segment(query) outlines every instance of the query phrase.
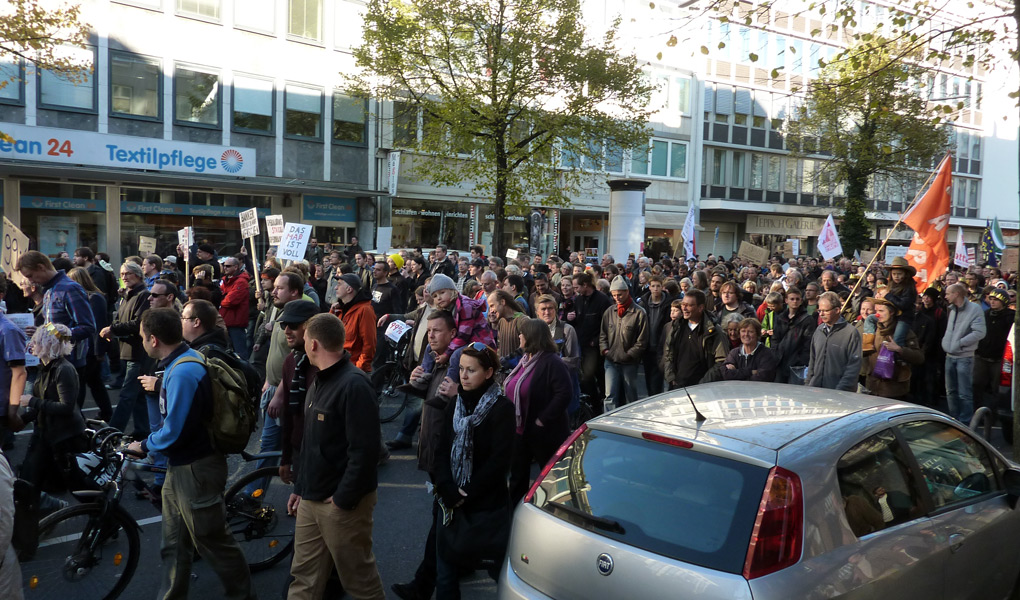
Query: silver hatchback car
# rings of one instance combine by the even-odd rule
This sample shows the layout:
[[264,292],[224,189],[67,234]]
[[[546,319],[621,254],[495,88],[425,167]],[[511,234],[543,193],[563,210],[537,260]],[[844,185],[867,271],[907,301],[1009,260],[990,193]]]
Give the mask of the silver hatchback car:
[[573,433],[542,473],[516,512],[506,560],[499,582],[500,599],[696,598],[705,600],[850,598],[957,599],[991,600],[1020,597],[1020,511],[1015,509],[1020,491],[1020,470],[961,424],[932,409],[875,397],[788,385],[729,382],[697,386],[660,395],[596,418]]

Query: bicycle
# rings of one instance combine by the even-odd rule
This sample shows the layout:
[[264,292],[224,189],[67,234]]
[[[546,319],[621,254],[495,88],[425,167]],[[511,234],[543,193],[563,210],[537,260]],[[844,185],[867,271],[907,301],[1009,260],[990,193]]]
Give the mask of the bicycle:
[[570,429],[573,431],[589,420],[603,413],[602,402],[594,400],[590,395],[582,393],[580,399],[577,409],[570,416]]
[[388,337],[383,335],[387,346],[387,358],[385,363],[371,374],[371,380],[377,395],[377,402],[379,406],[379,421],[384,423],[393,421],[400,415],[409,403],[409,399],[407,395],[398,390],[399,386],[407,382],[409,374],[403,364],[403,358],[410,344],[412,328],[408,330],[395,342]]
[[[23,549],[20,556],[25,583],[25,597],[29,599],[68,598],[113,600],[123,593],[137,568],[140,547],[138,522],[120,505],[126,481],[140,490],[146,489],[140,478],[128,476],[135,471],[165,472],[165,469],[133,460],[123,450],[123,433],[111,426],[89,430],[91,451],[75,456],[92,489],[72,491],[72,496],[81,503],[58,510],[40,520],[34,548]],[[279,480],[277,467],[265,467],[251,472],[233,483],[225,494],[226,516],[231,531],[244,553],[252,571],[264,570],[281,561],[293,548],[294,520],[279,518],[284,515],[291,488]],[[249,461],[280,454],[252,455],[242,452],[243,459]],[[250,494],[241,492],[252,482],[259,482]]]

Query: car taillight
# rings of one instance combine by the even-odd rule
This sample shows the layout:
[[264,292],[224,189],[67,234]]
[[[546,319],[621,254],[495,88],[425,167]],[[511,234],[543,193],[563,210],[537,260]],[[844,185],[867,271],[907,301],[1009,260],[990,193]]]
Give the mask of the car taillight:
[[791,566],[798,561],[801,553],[803,526],[803,500],[801,484],[798,475],[777,466],[771,469],[765,486],[752,534],[742,575],[748,580],[760,577]]
[[645,432],[642,435],[643,439],[672,446],[688,449],[693,448],[693,444],[692,442],[653,433]]
[[539,475],[524,498],[522,502],[527,503],[531,501],[536,491],[550,471],[554,464],[561,460],[566,451],[574,442],[587,428],[587,424],[582,424],[566,439],[549,461],[544,467]]

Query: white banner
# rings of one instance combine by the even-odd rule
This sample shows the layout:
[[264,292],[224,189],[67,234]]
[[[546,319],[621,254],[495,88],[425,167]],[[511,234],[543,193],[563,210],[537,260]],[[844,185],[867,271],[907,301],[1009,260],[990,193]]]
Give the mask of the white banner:
[[[681,234],[684,240],[684,252],[687,259],[694,258],[696,253],[695,240],[696,235],[695,230],[695,205],[692,203],[689,208]],[[716,230],[716,240],[718,237],[718,227]]]
[[283,237],[284,225],[284,220],[282,215],[269,215],[265,217],[270,246],[271,245],[279,245]]
[[256,207],[239,213],[239,218],[242,235],[242,239],[248,239],[258,236],[260,232]]
[[800,238],[788,238],[786,241],[792,244],[792,252],[793,256],[800,256]]
[[278,247],[277,258],[283,260],[304,260],[307,246],[311,236],[312,226],[299,223],[287,223],[284,227],[283,237]]
[[400,166],[401,151],[391,151],[388,156],[388,194],[391,196],[396,196],[397,192]]
[[958,227],[958,233],[954,253],[954,264],[961,267],[966,268],[970,266],[971,262],[968,255],[968,250],[964,241],[964,235],[961,227]]
[[186,246],[186,250],[190,248],[194,243],[194,235],[192,227],[186,227],[178,230],[178,244]]
[[818,248],[823,258],[827,260],[839,255],[843,252],[836,228],[831,213],[826,220],[819,235],[818,244]]
[[515,260],[517,259],[519,254],[518,250],[510,248],[509,247],[506,251],[506,258],[510,259]]
[[249,148],[137,137],[102,134],[84,131],[39,127],[30,127],[4,123],[3,131],[14,139],[14,143],[0,140],[0,159],[39,161],[72,165],[85,165],[195,174],[212,174],[234,176],[256,176],[256,150]]

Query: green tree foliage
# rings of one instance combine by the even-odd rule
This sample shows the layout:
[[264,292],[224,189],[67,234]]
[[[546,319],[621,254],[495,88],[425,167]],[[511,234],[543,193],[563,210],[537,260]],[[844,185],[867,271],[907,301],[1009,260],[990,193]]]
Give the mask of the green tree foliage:
[[925,71],[908,61],[889,61],[889,53],[898,50],[880,37],[848,48],[843,60],[833,62],[822,70],[819,77],[809,83],[804,103],[785,126],[788,146],[796,154],[820,152],[831,157],[822,167],[826,183],[846,183],[846,195],[840,229],[840,238],[846,254],[865,249],[871,240],[871,226],[864,213],[869,184],[877,174],[892,179],[916,178],[919,169],[928,170],[947,149],[949,136],[938,120],[941,107],[918,94],[917,85]]
[[566,205],[571,194],[605,181],[591,172],[601,170],[605,154],[648,144],[648,100],[653,89],[642,75],[636,58],[620,51],[616,37],[618,21],[596,41],[587,36],[579,0],[370,0],[364,19],[364,44],[354,52],[361,73],[347,78],[350,93],[397,101],[394,117],[396,145],[417,151],[407,163],[418,178],[436,185],[449,186],[472,183],[468,196],[493,200],[495,216],[492,254],[501,255],[506,207],[533,205]]

